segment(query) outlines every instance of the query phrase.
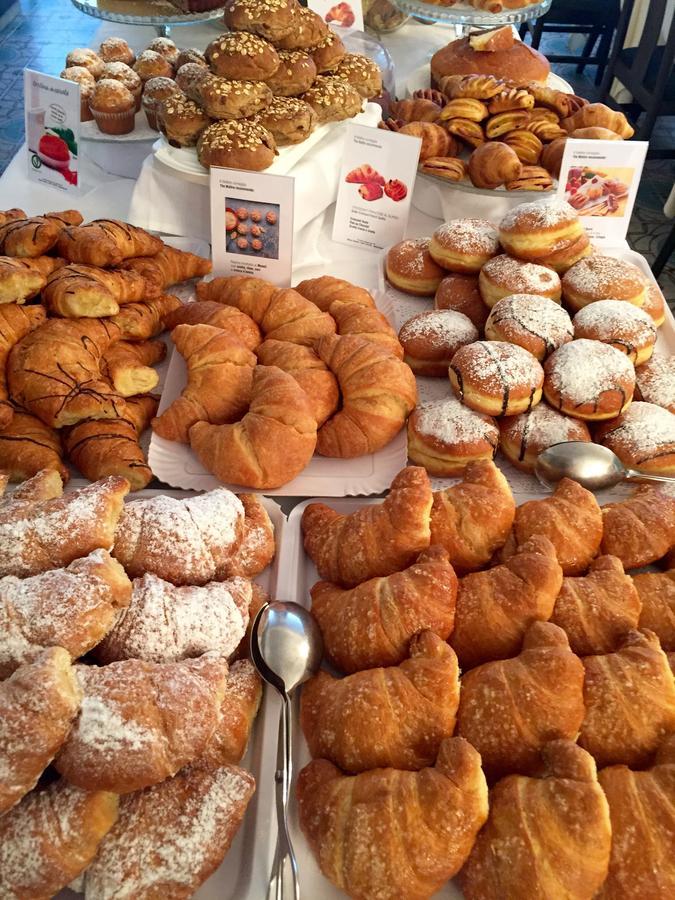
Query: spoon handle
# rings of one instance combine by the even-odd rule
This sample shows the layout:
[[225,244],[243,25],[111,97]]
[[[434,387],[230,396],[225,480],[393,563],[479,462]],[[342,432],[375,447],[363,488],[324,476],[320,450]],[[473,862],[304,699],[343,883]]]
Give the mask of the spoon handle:
[[675,484],[675,477],[644,473],[638,470],[631,469],[627,469],[626,472],[625,480],[630,481],[653,481],[672,484]]
[[288,811],[292,774],[292,726],[290,697],[282,693],[282,705],[280,711],[277,754],[277,769],[275,774],[277,819],[278,831],[276,852],[267,895],[268,900],[300,900],[297,864],[288,827]]

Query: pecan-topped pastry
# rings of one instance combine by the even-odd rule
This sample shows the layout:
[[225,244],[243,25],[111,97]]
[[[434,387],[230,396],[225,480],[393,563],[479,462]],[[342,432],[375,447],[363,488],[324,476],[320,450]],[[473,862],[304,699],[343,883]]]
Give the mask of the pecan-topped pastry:
[[217,122],[207,128],[200,137],[197,146],[198,157],[201,164],[208,169],[211,165],[255,171],[262,171],[271,165],[276,154],[276,144],[272,135],[261,125],[254,122],[241,120]]
[[280,65],[273,75],[265,81],[276,96],[296,96],[308,90],[312,85],[317,75],[317,70],[311,55],[299,50],[279,51]]
[[302,97],[316,112],[319,123],[342,120],[353,117],[361,111],[362,105],[362,99],[358,91],[345,81],[335,77],[318,76],[313,85]]
[[372,60],[364,55],[348,53],[342,59],[335,70],[335,76],[341,78],[351,84],[363,98],[368,99],[378,96],[382,91],[382,76],[379,66]]
[[228,0],[224,10],[224,23],[230,31],[242,31],[255,33],[273,42],[282,39],[291,33],[296,27],[295,18],[300,8],[296,0]]
[[203,109],[193,101],[181,94],[169,97],[158,104],[156,112],[159,128],[165,134],[168,141],[172,146],[182,147],[195,146],[200,135],[212,121]]
[[195,99],[213,119],[236,119],[247,118],[254,115],[264,109],[272,99],[272,93],[268,86],[262,82],[231,80],[212,75],[198,83],[194,89]]
[[233,32],[220,35],[206,47],[205,55],[213,73],[227,78],[257,81],[266,81],[279,69],[280,59],[273,45],[260,36],[243,32]]
[[312,107],[302,99],[294,97],[274,97],[269,106],[257,116],[257,121],[272,134],[278,146],[299,143],[305,140],[316,126],[317,117]]

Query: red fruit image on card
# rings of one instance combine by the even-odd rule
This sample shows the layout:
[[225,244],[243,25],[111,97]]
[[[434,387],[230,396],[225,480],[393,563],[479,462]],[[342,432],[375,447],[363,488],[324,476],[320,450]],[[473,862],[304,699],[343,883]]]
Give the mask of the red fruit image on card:
[[384,186],[385,180],[383,176],[368,164],[364,164],[350,171],[345,178],[346,183],[354,183],[358,184],[373,183]]
[[397,179],[393,179],[386,182],[384,186],[384,192],[391,200],[398,202],[404,199],[408,193],[406,185],[401,181]]
[[373,182],[369,182],[360,185],[358,192],[362,198],[368,201],[372,201],[380,199],[384,192],[381,184]]
[[325,16],[325,20],[328,24],[332,22],[339,26],[348,28],[354,25],[355,20],[355,16],[351,7],[347,2],[340,2],[331,8]]

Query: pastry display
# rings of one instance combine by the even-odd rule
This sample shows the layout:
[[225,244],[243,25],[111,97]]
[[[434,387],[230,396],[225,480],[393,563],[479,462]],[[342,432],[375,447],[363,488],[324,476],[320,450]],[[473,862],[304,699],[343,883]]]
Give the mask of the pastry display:
[[527,294],[514,294],[500,299],[492,308],[485,325],[485,337],[491,341],[503,341],[520,346],[531,353],[540,362],[563,345],[578,337],[568,314],[561,306],[537,295]]
[[467,464],[479,460],[493,460],[499,440],[499,431],[496,421],[491,417],[462,404],[452,396],[441,400],[427,402],[418,406],[408,419],[408,457],[410,462],[424,467],[430,475],[450,477],[462,474]]

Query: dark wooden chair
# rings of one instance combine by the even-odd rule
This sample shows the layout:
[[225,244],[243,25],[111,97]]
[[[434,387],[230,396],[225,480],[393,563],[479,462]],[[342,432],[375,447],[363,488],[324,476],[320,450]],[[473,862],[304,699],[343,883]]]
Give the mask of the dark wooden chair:
[[661,34],[666,17],[668,0],[650,0],[642,33],[637,47],[623,48],[635,5],[635,0],[624,0],[618,25],[616,37],[601,86],[602,101],[616,107],[610,95],[610,90],[615,77],[633,95],[633,103],[624,105],[634,120],[642,113],[645,113],[636,130],[636,139],[649,140],[658,116],[675,116],[675,75],[673,71],[673,64],[675,57],[675,16],[671,16],[665,42],[661,42]]
[[569,55],[547,54],[548,59],[555,63],[577,63],[577,73],[582,74],[586,66],[597,66],[596,85],[601,83],[610,50],[613,34],[618,22],[621,9],[621,0],[554,0],[552,7],[546,15],[536,20],[523,24],[520,29],[520,36],[524,39],[529,30],[532,36],[531,44],[535,49],[539,48],[543,33],[587,34],[587,39],[581,55]]

